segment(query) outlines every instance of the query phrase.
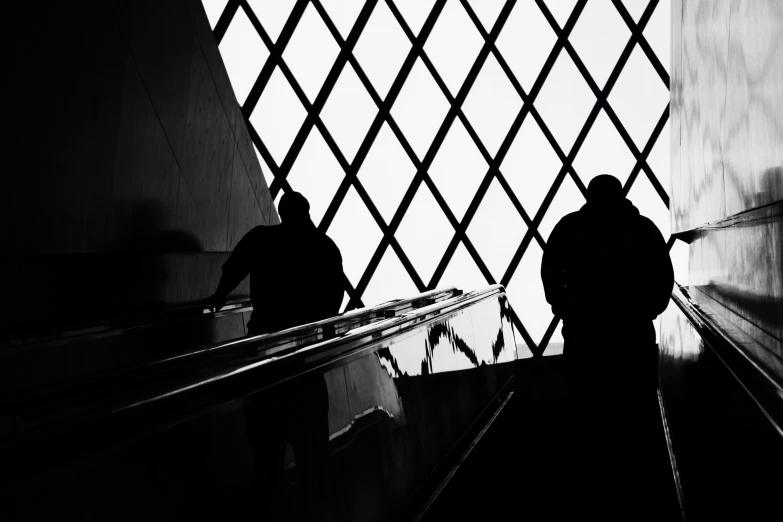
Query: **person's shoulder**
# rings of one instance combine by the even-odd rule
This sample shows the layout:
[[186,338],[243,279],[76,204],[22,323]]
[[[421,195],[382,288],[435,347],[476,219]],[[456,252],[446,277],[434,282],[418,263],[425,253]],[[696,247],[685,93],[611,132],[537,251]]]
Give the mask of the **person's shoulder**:
[[569,230],[582,221],[582,215],[580,211],[575,211],[565,215],[559,220],[554,228],[560,231],[565,230]]
[[660,233],[660,231],[655,223],[649,218],[643,215],[639,214],[636,219],[637,225],[642,231],[646,233],[653,234]]
[[340,249],[331,237],[330,237],[325,233],[321,233],[321,240],[323,248],[333,253],[340,255]]
[[280,225],[258,225],[250,230],[247,235],[257,236],[260,237],[277,235],[281,229]]

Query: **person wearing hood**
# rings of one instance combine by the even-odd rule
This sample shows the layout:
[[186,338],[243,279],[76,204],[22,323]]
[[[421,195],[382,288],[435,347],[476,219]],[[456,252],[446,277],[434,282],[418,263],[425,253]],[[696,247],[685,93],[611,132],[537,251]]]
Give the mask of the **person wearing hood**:
[[[563,320],[564,356],[569,391],[574,407],[574,445],[582,456],[603,454],[603,458],[612,453],[620,460],[638,452],[642,440],[651,429],[649,421],[657,412],[657,350],[653,320],[666,309],[674,283],[673,269],[666,244],[659,229],[623,196],[621,183],[616,177],[604,174],[596,177],[588,184],[586,204],[579,210],[563,217],[550,234],[542,258],[541,274],[546,298],[554,314]],[[586,467],[603,467],[604,463],[579,461]]]

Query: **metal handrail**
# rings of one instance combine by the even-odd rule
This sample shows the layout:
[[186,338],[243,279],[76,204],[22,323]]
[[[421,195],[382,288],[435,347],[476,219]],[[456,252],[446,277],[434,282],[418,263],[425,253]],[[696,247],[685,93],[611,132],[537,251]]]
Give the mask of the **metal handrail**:
[[[360,326],[344,333],[306,346],[296,346],[271,355],[263,348],[267,340],[282,333],[257,336],[221,344],[214,347],[227,353],[256,354],[222,359],[227,365],[195,378],[188,372],[173,379],[171,375],[136,376],[145,389],[136,389],[126,381],[112,380],[112,390],[97,390],[92,402],[73,404],[63,409],[61,417],[14,433],[0,446],[10,454],[15,447],[26,448],[28,456],[44,448],[49,455],[62,451],[92,451],[93,446],[104,446],[122,439],[148,434],[183,420],[305,374],[342,364],[388,345],[392,338],[416,331],[485,299],[504,293],[502,285],[495,285],[486,289],[465,294],[455,290],[450,298],[439,301],[422,301],[420,297],[396,302],[418,301],[422,306]],[[80,435],[57,450],[58,441],[76,430]],[[38,406],[57,411],[58,406],[46,403]],[[305,325],[285,332],[310,329],[313,325]],[[84,397],[72,397],[76,402],[83,401]],[[423,295],[438,294],[437,290]]]
[[681,310],[707,346],[722,363],[776,431],[783,437],[783,386],[761,366],[733,339],[721,330],[700,308],[689,296],[686,288],[676,284],[671,298]]
[[65,380],[60,380],[32,388],[0,394],[0,407],[30,409],[27,405],[37,403],[56,404],[64,402],[67,396],[78,394],[85,400],[100,393],[103,388],[113,386],[119,379],[129,386],[135,386],[139,382],[144,382],[154,375],[164,375],[169,379],[173,374],[198,374],[234,362],[263,355],[267,356],[321,341],[332,336],[344,333],[360,325],[379,321],[411,310],[428,303],[436,303],[461,294],[461,290],[451,287],[429,291],[410,298],[392,300],[368,308],[356,309],[334,317],[272,333],[217,343],[191,349],[183,353]]

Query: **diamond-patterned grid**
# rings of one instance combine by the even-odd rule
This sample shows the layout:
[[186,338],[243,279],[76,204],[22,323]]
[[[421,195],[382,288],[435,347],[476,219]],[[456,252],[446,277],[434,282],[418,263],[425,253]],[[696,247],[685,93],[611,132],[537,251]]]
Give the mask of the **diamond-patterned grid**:
[[623,180],[627,196],[660,227],[669,244],[668,197],[668,2],[654,0],[268,0],[203,1],[275,201],[284,191],[297,190],[309,197],[313,220],[337,242],[343,253],[346,276],[346,307],[353,308],[446,285],[469,289],[493,283],[505,284],[516,311],[513,324],[533,355],[541,355],[557,333],[558,322],[545,302],[538,272],[545,239],[560,217],[581,207],[590,178],[606,171]]

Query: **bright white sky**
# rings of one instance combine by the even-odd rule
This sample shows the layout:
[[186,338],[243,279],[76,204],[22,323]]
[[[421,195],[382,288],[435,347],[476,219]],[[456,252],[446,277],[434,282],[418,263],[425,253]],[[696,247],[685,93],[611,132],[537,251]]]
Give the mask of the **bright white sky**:
[[[667,104],[670,94],[643,51],[636,45],[609,97],[609,102],[638,148],[643,149]],[[536,121],[526,118],[501,166],[501,171],[530,218],[535,216],[562,164]],[[563,151],[568,154],[596,99],[567,52],[561,52],[534,105]],[[489,56],[461,109],[491,157],[495,155],[523,103],[493,55]],[[527,228],[498,181],[494,179],[467,230],[468,237],[496,280],[502,278]],[[455,120],[428,173],[458,220],[462,219],[489,166],[461,121]],[[529,92],[556,40],[555,33],[533,0],[518,0],[495,43],[522,87]],[[605,85],[631,32],[610,0],[589,0],[569,39],[600,89]],[[452,97],[458,92],[484,41],[459,1],[449,0],[424,47]],[[390,113],[420,160],[424,157],[450,105],[423,62],[418,59]],[[422,184],[395,235],[425,284],[429,281],[455,232],[428,188]],[[390,222],[415,173],[415,167],[388,125],[384,124],[359,172],[359,179],[386,222]],[[379,95],[385,98],[411,45],[385,1],[378,2],[353,53]],[[352,162],[378,109],[351,66],[346,65],[320,116],[348,162]],[[314,101],[338,53],[338,45],[312,3],[307,8],[282,56],[308,99]],[[250,119],[275,162],[281,164],[307,113],[280,69],[274,72]],[[350,189],[328,232],[342,250],[346,275],[356,285],[383,235],[355,189]],[[313,220],[319,223],[345,174],[318,130],[312,130],[287,180],[310,200]],[[219,47],[239,103],[243,104],[270,53],[240,6]],[[585,186],[596,175],[609,172],[625,182],[636,162],[606,113],[602,110],[576,157],[574,167]],[[535,342],[539,342],[552,319],[539,277],[542,248],[534,240],[526,252],[507,289],[512,305]],[[362,298],[366,306],[418,292],[392,248],[387,250]],[[488,284],[462,243],[437,286],[471,290]],[[666,240],[669,236],[669,212],[646,176],[638,176],[628,195],[636,206],[657,224]],[[566,177],[538,229],[545,240],[559,219],[585,202],[573,179]],[[667,70],[669,63],[670,1],[661,0],[643,34]],[[247,0],[273,42],[277,38],[291,13],[295,0]],[[365,1],[361,0],[320,0],[343,38],[347,37]],[[669,123],[647,161],[664,188],[669,191]],[[433,0],[394,0],[413,32],[418,33],[433,4]],[[505,0],[472,0],[471,4],[485,29],[490,31]],[[560,26],[566,23],[576,0],[551,0],[547,5]],[[677,242],[672,252],[679,283],[687,283],[687,248]],[[227,0],[203,0],[212,27],[222,14]],[[637,22],[647,6],[647,0],[624,0],[629,13]],[[269,168],[259,156],[269,184],[272,180]],[[559,329],[551,341],[562,342]]]

